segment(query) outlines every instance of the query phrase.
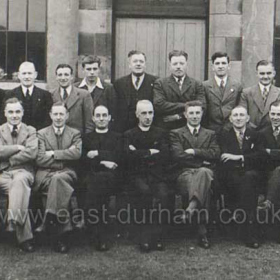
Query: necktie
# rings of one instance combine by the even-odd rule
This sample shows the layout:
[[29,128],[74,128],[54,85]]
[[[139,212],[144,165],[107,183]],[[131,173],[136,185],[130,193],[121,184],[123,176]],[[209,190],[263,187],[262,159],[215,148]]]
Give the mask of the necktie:
[[16,138],[18,134],[18,129],[16,124],[15,126],[14,124],[13,129],[11,133],[12,137]]
[[178,77],[177,80],[178,85],[180,90],[182,89],[182,77]]
[[243,145],[243,141],[244,135],[242,131],[241,130],[238,134],[237,138],[239,145],[240,149],[242,149]]
[[220,83],[220,89],[224,90],[225,86],[224,80],[222,79]]
[[30,100],[31,98],[30,92],[29,89],[27,89],[26,94],[25,96],[26,100]]
[[57,141],[58,148],[59,150],[62,149],[62,132],[60,128],[58,128],[56,133]]
[[66,100],[68,96],[67,90],[64,88],[63,91],[63,100]]
[[265,86],[263,90],[263,94],[262,98],[263,96],[263,100],[265,103],[268,95],[268,91],[266,87]]
[[137,77],[135,83],[135,88],[138,90],[139,89],[140,77]]
[[198,129],[196,128],[194,128],[193,132],[193,136],[196,137],[198,137]]
[[279,134],[280,130],[279,132],[279,127],[275,127],[273,133],[274,136],[277,141],[278,139]]

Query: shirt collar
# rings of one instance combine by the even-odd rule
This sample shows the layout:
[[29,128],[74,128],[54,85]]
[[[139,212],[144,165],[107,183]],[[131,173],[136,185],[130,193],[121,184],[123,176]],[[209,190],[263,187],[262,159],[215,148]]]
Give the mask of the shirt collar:
[[[97,87],[101,89],[104,89],[104,86],[103,86],[100,78],[98,77],[97,76],[97,81],[94,87],[93,88]],[[88,88],[89,87],[86,82],[86,78],[84,78],[78,87],[81,88],[85,86]]]
[[108,132],[110,130],[108,128],[103,130],[101,130],[97,128],[95,128],[95,130],[97,133],[104,134]]
[[270,84],[266,86],[265,86],[260,83],[259,82],[259,86],[262,93],[264,90],[265,87],[269,93],[269,91],[271,86],[271,84]]
[[[57,134],[58,128],[54,126],[53,127],[55,134]],[[65,126],[64,126],[60,128],[61,134],[62,134],[65,128]]]
[[[69,85],[66,89],[68,96],[70,95],[72,89],[72,85]],[[64,91],[64,88],[61,87],[60,89],[60,93],[63,98]]]
[[[8,126],[11,132],[13,131],[13,125],[10,125],[8,122]],[[18,131],[19,131],[21,127],[21,123],[17,125],[17,127]]]
[[137,76],[133,74],[131,75],[133,84],[135,84],[138,77],[139,77],[139,84],[140,86],[145,76],[145,74],[144,72],[141,76]]
[[21,84],[23,94],[24,94],[25,97],[26,95],[27,90],[29,90],[29,94],[32,95],[34,87],[34,85],[33,85],[29,87],[28,88],[22,85]]
[[223,79],[224,83],[224,87],[226,85],[228,77],[226,76],[222,78],[219,77],[215,75],[214,77],[216,82],[219,87],[220,87],[221,82]]
[[[180,77],[181,81],[181,83],[182,85],[186,76],[185,74],[184,76]],[[178,83],[178,81],[179,77],[173,76],[176,82]]]
[[198,129],[197,130],[198,133],[200,129],[200,125],[199,125],[196,127],[194,127],[190,125],[187,123],[187,127],[188,127],[192,135],[193,134],[194,129]]
[[244,136],[246,130],[246,126],[240,130],[237,130],[234,126],[233,128],[235,132],[236,135],[239,135],[241,131],[242,132]]

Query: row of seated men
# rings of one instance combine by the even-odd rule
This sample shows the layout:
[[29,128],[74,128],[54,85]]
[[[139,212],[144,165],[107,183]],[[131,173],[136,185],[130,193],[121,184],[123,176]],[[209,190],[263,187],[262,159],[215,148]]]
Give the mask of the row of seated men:
[[[7,231],[16,232],[20,248],[30,253],[34,250],[33,235],[28,207],[31,189],[42,196],[45,214],[41,225],[34,231],[41,232],[47,229],[53,234],[53,250],[63,253],[68,252],[67,233],[72,230],[72,221],[70,215],[70,202],[77,180],[77,167],[83,170],[83,182],[87,191],[84,205],[80,206],[84,211],[86,224],[90,233],[95,232],[97,249],[103,251],[108,249],[108,204],[110,196],[120,193],[118,181],[124,179],[131,207],[130,212],[132,222],[143,221],[140,236],[140,249],[145,252],[155,249],[163,250],[164,225],[170,222],[168,214],[171,210],[170,201],[170,193],[175,190],[182,195],[184,208],[177,219],[190,222],[196,215],[198,226],[198,244],[204,248],[210,248],[206,226],[212,190],[211,186],[215,177],[226,189],[228,197],[230,219],[237,219],[234,209],[242,210],[242,225],[246,245],[253,248],[259,248],[256,229],[257,219],[256,213],[257,205],[258,184],[261,180],[260,171],[267,176],[266,200],[258,207],[262,210],[272,210],[279,207],[279,147],[280,101],[271,104],[269,114],[272,124],[258,133],[248,126],[250,118],[245,107],[237,106],[231,111],[230,120],[232,128],[221,133],[218,140],[214,131],[202,127],[203,105],[198,99],[186,103],[184,115],[186,122],[185,127],[168,132],[153,125],[154,110],[151,102],[147,100],[138,101],[136,108],[137,126],[121,135],[108,129],[111,117],[107,108],[103,105],[97,106],[93,112],[92,120],[95,124],[95,130],[82,138],[79,131],[66,125],[69,113],[64,103],[58,102],[53,104],[50,111],[51,125],[36,132],[34,128],[23,123],[24,110],[20,101],[14,97],[6,100],[4,110],[7,122],[0,127],[0,149],[1,165],[0,189],[9,196],[7,223]],[[153,197],[157,202],[157,209],[153,208]],[[165,210],[163,216],[161,210]]]

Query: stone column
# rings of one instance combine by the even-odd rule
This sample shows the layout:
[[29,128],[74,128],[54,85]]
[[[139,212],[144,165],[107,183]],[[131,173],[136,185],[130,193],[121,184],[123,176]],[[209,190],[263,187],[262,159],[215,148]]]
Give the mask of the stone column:
[[257,79],[255,69],[256,63],[260,60],[265,59],[272,60],[273,56],[274,26],[275,0],[247,0],[243,2],[242,29],[243,38],[242,51],[242,79],[244,86],[250,86],[256,83]]
[[78,40],[79,18],[79,1],[75,0],[48,0],[47,21],[48,26],[47,33],[47,80],[48,88],[54,88],[57,84],[55,78],[55,70],[56,66],[60,63],[66,63],[71,65],[75,69],[76,62],[78,57]]

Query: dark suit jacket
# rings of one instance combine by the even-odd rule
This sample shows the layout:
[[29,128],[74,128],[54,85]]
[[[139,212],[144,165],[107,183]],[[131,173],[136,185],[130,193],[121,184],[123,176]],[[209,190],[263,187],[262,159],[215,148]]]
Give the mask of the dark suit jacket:
[[278,88],[273,85],[271,85],[270,91],[267,98],[265,105],[264,104],[261,91],[259,85],[258,85],[244,89],[241,95],[240,104],[246,108],[247,108],[248,112],[250,116],[250,123],[254,129],[255,128],[259,130],[270,124],[269,114],[269,110],[270,104],[277,100],[280,100],[280,88]]
[[[108,108],[109,112],[112,117],[111,122],[114,122],[116,109],[116,94],[113,85],[109,83],[107,83],[102,80],[101,81],[101,85],[102,83],[103,88],[95,87],[93,91],[90,94],[92,98],[93,102],[93,107],[95,108],[100,105],[106,106]],[[82,89],[84,89],[88,91],[88,87],[85,85],[82,87],[78,86],[82,83],[80,82],[74,84],[75,87]]]
[[[22,123],[17,136],[16,140],[16,144],[14,144],[10,129],[7,123],[0,126],[0,170],[4,170],[8,168],[13,169],[19,169],[23,168],[30,172],[34,172],[34,161],[37,155],[38,149],[38,140],[36,136],[36,131],[34,127],[25,125],[26,124]],[[25,146],[25,150],[19,152],[17,145],[21,145]]]
[[[178,84],[173,76],[168,77],[159,79],[155,82],[154,87],[154,101],[155,111],[157,115],[158,119],[157,124],[161,127],[168,129],[175,129],[184,126],[186,122],[183,113],[185,109],[185,102],[193,100],[200,100],[202,103],[204,108],[206,108],[205,90],[202,84],[194,79],[187,76],[185,78],[182,87],[181,92]],[[163,122],[163,116],[179,114],[182,119],[171,122]]]
[[218,132],[225,126],[231,127],[231,124],[229,122],[229,116],[233,108],[239,103],[240,95],[242,91],[242,87],[241,84],[231,79],[231,77],[228,77],[225,89],[223,95],[214,77],[213,78],[203,82],[205,89],[206,94],[207,110],[205,117],[206,122],[205,124],[209,129],[214,130]]
[[0,89],[0,109],[3,105],[1,104],[3,104],[5,97],[5,91],[2,89]]
[[[168,162],[169,150],[168,139],[166,131],[162,129],[152,125],[148,131],[142,131],[138,126],[132,129],[125,132],[124,137],[124,146],[127,162],[127,170],[130,176],[143,176],[152,175],[163,181],[166,176],[165,172],[165,168]],[[161,152],[151,155],[150,149],[157,149]],[[129,145],[132,145],[137,149],[132,151],[129,147]]]
[[[39,150],[36,162],[39,168],[36,174],[35,181],[35,190],[40,187],[41,183],[50,172],[57,170],[62,170],[67,168],[73,169],[74,161],[76,161],[81,157],[82,149],[82,144],[81,135],[79,131],[66,125],[62,135],[62,148],[58,150],[58,144],[54,129],[52,125],[39,131],[38,130],[39,146]],[[52,157],[46,155],[46,151],[54,151],[54,156]]]
[[[52,98],[50,92],[49,92],[35,86],[34,87],[32,95],[32,103],[33,101],[32,108],[32,120],[26,123],[26,119],[24,115],[22,121],[28,125],[30,125],[36,128],[36,130],[42,129],[42,128],[46,127],[51,124],[51,120],[49,114],[51,107],[53,103]],[[10,98],[15,97],[20,100],[23,101],[24,97],[21,86],[17,87],[12,90],[6,92],[5,100],[6,100]],[[2,123],[6,122],[6,119],[4,115],[4,101],[1,109],[0,122]]]
[[[90,95],[87,91],[83,89],[79,89],[73,86],[72,85],[72,90],[69,96],[65,102],[69,112],[69,117],[67,121],[67,125],[80,131],[82,135],[90,132],[94,130],[94,124],[92,120],[93,108],[93,103],[92,99]],[[56,88],[52,93],[53,102],[55,103],[59,101],[63,101],[60,94],[60,88]]]
[[[176,164],[174,170],[174,179],[178,177],[182,173],[186,170],[190,168],[211,167],[211,164],[216,162],[219,158],[220,154],[220,149],[217,142],[215,132],[201,127],[198,134],[197,139],[192,135],[188,127],[184,125],[184,127],[174,130],[170,131],[170,139],[171,151],[173,160]],[[191,155],[184,152],[187,149],[195,149],[195,155]],[[210,163],[210,164],[204,162],[206,161]]]
[[119,132],[123,132],[134,127],[138,124],[138,121],[135,114],[137,101],[145,99],[153,102],[153,88],[154,82],[158,78],[154,76],[146,73],[144,79],[139,89],[137,91],[134,87],[132,80],[131,74],[126,76],[122,77],[114,82],[114,86],[116,93],[116,113],[114,129]]

